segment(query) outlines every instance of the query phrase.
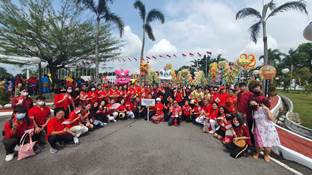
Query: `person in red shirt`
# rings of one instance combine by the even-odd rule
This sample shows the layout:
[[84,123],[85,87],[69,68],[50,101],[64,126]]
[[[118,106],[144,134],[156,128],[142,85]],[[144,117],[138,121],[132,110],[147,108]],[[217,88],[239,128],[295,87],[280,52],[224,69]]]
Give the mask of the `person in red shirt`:
[[22,105],[25,110],[28,111],[33,105],[33,101],[29,96],[29,94],[27,90],[28,89],[22,88],[21,89],[20,95],[13,98],[12,103],[12,108],[15,108],[17,106]]
[[[244,122],[244,118],[239,115],[234,115],[232,122],[232,126],[233,138],[231,143],[225,144],[226,149],[230,152],[230,156],[234,158],[238,158],[242,155],[247,152],[249,146],[252,146],[252,143],[250,138],[250,134],[249,130],[247,126]],[[237,140],[245,140],[246,144],[242,147],[239,147],[234,144]]]
[[87,86],[84,84],[83,84],[79,95],[80,101],[82,105],[86,105],[88,103],[89,99],[87,90]]
[[229,89],[229,93],[226,99],[225,107],[228,112],[232,114],[235,114],[236,113],[237,101],[237,97],[235,93],[235,90],[233,89]]
[[175,101],[177,101],[180,106],[183,106],[183,100],[184,98],[183,91],[182,91],[177,88],[174,90],[174,93]]
[[125,105],[124,101],[122,98],[120,105],[117,109],[118,115],[118,119],[122,120],[126,119],[126,115],[127,109]]
[[219,114],[218,106],[217,103],[213,103],[212,106],[212,107],[208,114],[207,114],[209,126],[211,129],[212,130],[208,133],[214,134],[212,133],[215,133],[216,129],[216,120]]
[[55,108],[63,108],[65,112],[65,118],[67,118],[71,108],[71,105],[74,105],[73,99],[69,93],[67,93],[65,88],[59,88],[56,92],[56,94],[54,96],[54,104]]
[[162,103],[160,98],[156,98],[155,111],[155,115],[151,117],[151,121],[156,124],[159,124],[162,119],[163,121],[164,117],[164,105]]
[[134,119],[135,118],[134,111],[133,113],[134,108],[133,101],[135,100],[133,97],[131,101],[128,100],[125,104],[127,112],[126,113],[128,118]]
[[[254,95],[253,93],[247,90],[247,86],[246,83],[242,82],[240,83],[239,84],[239,93],[237,95],[237,112],[241,114],[245,119],[250,118],[248,117],[247,116],[251,115],[251,110],[249,108],[249,102],[252,98]],[[252,118],[251,116],[249,117]]]
[[218,98],[221,100],[218,102],[218,106],[225,106],[226,101],[228,94],[226,91],[226,88],[223,86],[221,86],[220,89],[220,93],[218,94]]
[[192,121],[191,119],[192,111],[192,107],[190,106],[188,101],[186,99],[184,106],[182,108],[182,120],[187,122],[191,122]]
[[171,116],[169,119],[168,124],[170,126],[174,124],[176,121],[177,125],[180,125],[180,122],[182,114],[182,109],[179,105],[177,101],[174,101],[174,103],[172,107],[170,108]]
[[220,106],[219,109],[219,113],[217,119],[216,117],[216,121],[218,126],[215,133],[214,132],[214,137],[216,137],[220,140],[223,140],[225,136],[225,133],[227,129],[228,121],[226,119],[226,115],[225,108],[222,106]]
[[19,144],[22,137],[25,131],[34,128],[32,121],[28,118],[27,113],[24,107],[20,105],[15,107],[12,115],[11,119],[7,121],[4,123],[3,134],[3,142],[6,153],[5,161],[9,161],[13,160],[14,156],[14,151],[15,147]]
[[[197,124],[196,119],[200,116],[202,109],[202,107],[200,106],[198,101],[193,102],[196,104],[195,105],[192,111],[192,122],[195,124]],[[192,102],[194,101],[190,101]]]
[[47,143],[45,142],[46,128],[47,124],[50,118],[50,113],[51,115],[50,109],[49,107],[45,105],[45,102],[46,98],[42,96],[38,96],[36,99],[36,105],[31,108],[28,112],[28,115],[30,119],[31,119],[33,123],[35,128],[34,132],[40,136],[40,138],[38,138],[39,142],[40,145],[44,145]]
[[65,112],[63,108],[56,108],[55,107],[54,112],[55,117],[51,118],[48,123],[47,128],[47,135],[48,141],[51,147],[50,150],[51,153],[56,153],[58,152],[58,148],[57,143],[61,143],[63,142],[68,143],[72,142],[76,144],[79,143],[78,138],[77,138],[75,133],[74,133],[66,126],[69,124],[64,121]]
[[74,134],[75,132],[76,137],[78,137],[78,138],[82,135],[88,132],[89,128],[82,124],[82,119],[87,116],[82,116],[80,107],[77,108],[69,114],[68,120],[70,123],[70,129]]
[[98,92],[96,90],[96,89],[93,85],[90,89],[90,90],[87,94],[89,100],[89,104],[90,103],[93,105],[96,101],[97,103],[99,95]]
[[116,109],[113,109],[113,104],[115,103],[114,99],[112,99],[108,98],[108,100],[107,104],[104,108],[105,112],[106,110],[108,121],[113,122],[117,122],[116,118],[118,117],[118,113],[114,110]]

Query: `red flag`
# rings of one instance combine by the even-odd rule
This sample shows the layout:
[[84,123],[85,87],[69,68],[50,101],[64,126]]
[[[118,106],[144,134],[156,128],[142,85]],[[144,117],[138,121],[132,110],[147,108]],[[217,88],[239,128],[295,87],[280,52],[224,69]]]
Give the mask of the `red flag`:
[[197,51],[198,56],[202,57],[200,56],[203,56],[198,52]]
[[186,57],[187,55],[183,53],[182,52],[182,56]]
[[132,61],[131,58],[128,57],[128,60],[131,61]]
[[137,61],[137,58],[134,57],[133,59],[136,61]]
[[151,56],[155,59],[157,59],[157,57],[155,56]]
[[169,55],[169,54],[165,55],[170,58],[172,57]]
[[163,58],[163,56],[161,55],[158,56],[161,58]]
[[211,55],[212,53],[213,52],[207,51],[206,53]]
[[194,55],[193,53],[189,53],[189,54],[192,58]]
[[123,58],[122,58],[124,62],[127,61]]
[[177,57],[176,54],[173,54],[174,57]]
[[146,56],[147,59],[152,59],[150,57]]

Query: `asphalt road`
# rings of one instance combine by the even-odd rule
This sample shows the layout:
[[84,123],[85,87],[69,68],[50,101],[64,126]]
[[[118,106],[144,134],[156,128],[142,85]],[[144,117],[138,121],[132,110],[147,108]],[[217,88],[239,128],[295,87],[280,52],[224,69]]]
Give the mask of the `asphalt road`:
[[[117,174],[124,175],[174,175],[189,174],[194,175],[198,174],[225,175],[266,175],[270,174],[279,175],[288,175],[292,173],[274,163],[266,163],[262,160],[256,160],[244,157],[237,160],[230,157],[223,149],[221,143],[208,134],[203,134],[198,127],[188,124],[183,124],[179,127],[168,127],[165,123],[158,125],[152,124],[143,120],[128,120],[115,123],[98,130],[94,131],[80,139],[81,144],[77,146],[71,145],[67,146],[56,154],[50,154],[48,145],[44,151],[34,157],[20,161],[15,160],[8,163],[4,161],[4,149],[2,143],[0,147],[0,175],[20,174],[27,175],[37,174],[42,175],[91,175],[106,174],[113,175]],[[3,120],[0,123],[2,129]]]

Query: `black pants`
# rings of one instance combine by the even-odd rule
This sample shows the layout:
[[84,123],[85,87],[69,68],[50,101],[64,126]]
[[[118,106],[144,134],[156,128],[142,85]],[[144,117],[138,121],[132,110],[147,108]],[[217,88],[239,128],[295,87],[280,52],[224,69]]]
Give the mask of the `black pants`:
[[43,130],[38,134],[36,134],[32,137],[34,141],[38,141],[39,145],[41,145],[41,146],[46,144],[46,140],[45,139],[46,133],[45,129]]
[[183,114],[182,119],[182,121],[185,121],[189,123],[190,122],[192,122],[191,116],[184,116]]
[[108,123],[108,119],[106,114],[95,114],[95,119],[105,123]]
[[2,139],[4,140],[2,141],[4,145],[6,153],[6,155],[14,153],[14,150],[15,146],[19,144],[20,140],[21,139],[17,138],[13,137],[13,138],[6,139]]
[[233,143],[228,143],[230,144],[225,144],[225,146],[227,150],[230,154],[230,156],[236,159],[240,157],[246,152],[247,152],[248,146],[248,144],[247,144],[242,148],[238,147]]
[[173,122],[177,122],[178,125],[180,125],[180,119],[181,121],[180,117],[170,117],[168,121],[168,125],[171,126],[175,123]]
[[68,134],[66,135],[51,135],[48,137],[48,141],[52,148],[57,149],[57,147],[56,143],[64,142],[67,143],[73,143],[73,136]]

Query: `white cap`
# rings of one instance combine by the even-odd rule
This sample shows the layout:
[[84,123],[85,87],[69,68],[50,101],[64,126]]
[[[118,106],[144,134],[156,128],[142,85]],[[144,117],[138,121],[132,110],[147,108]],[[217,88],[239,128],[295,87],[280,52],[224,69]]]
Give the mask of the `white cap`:
[[156,101],[159,102],[162,100],[160,98],[156,98]]

